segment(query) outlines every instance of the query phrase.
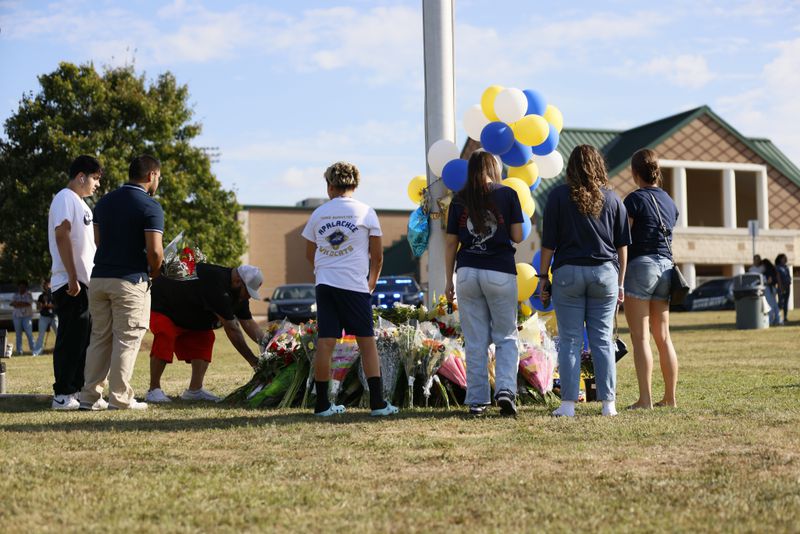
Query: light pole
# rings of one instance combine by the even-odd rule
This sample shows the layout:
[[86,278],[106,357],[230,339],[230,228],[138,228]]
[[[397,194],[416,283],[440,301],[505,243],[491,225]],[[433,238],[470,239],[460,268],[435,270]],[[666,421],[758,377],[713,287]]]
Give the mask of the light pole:
[[[454,107],[455,95],[454,72],[454,0],[422,0],[423,18],[424,62],[425,84],[425,145],[427,161],[427,151],[435,141],[445,139],[455,142],[455,130]],[[428,168],[427,175],[430,194],[433,201],[430,207],[431,224],[428,251],[428,305],[432,306],[434,295],[438,297],[444,294],[446,280],[444,270],[444,242],[443,215],[436,201],[445,195],[446,189],[442,181],[437,179]]]

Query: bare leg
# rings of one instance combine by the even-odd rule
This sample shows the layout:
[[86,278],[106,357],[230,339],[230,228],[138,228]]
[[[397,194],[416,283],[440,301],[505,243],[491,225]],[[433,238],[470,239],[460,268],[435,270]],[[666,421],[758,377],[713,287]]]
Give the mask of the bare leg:
[[320,382],[329,381],[331,377],[331,360],[336,341],[334,338],[319,338],[317,344],[317,348],[314,360],[314,376],[315,380]]
[[204,377],[207,371],[210,362],[199,359],[193,359],[191,362],[192,370],[189,389],[193,391],[197,391],[203,387]]
[[639,399],[628,408],[635,409],[652,409],[651,389],[652,357],[650,345],[649,318],[649,301],[627,296],[625,299],[624,308],[626,318],[629,325],[633,346],[633,354],[639,390]]
[[149,390],[159,389],[161,388],[160,381],[161,376],[162,376],[168,362],[167,361],[152,357],[150,359],[150,385]]
[[659,359],[665,387],[664,397],[655,406],[676,407],[676,392],[678,373],[678,365],[677,356],[669,332],[669,302],[654,300],[650,302],[650,317],[652,334],[659,352]]
[[369,378],[381,376],[380,366],[375,338],[370,336],[371,337],[357,337],[357,342],[361,355],[363,369],[366,377]]

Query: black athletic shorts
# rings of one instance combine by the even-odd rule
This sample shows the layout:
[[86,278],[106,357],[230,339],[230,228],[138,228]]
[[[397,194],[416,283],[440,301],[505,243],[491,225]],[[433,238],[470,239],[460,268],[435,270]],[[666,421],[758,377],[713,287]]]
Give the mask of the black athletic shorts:
[[321,284],[316,286],[316,296],[318,331],[318,338],[341,338],[343,328],[346,335],[354,335],[358,337],[374,337],[372,311],[369,293],[362,293]]

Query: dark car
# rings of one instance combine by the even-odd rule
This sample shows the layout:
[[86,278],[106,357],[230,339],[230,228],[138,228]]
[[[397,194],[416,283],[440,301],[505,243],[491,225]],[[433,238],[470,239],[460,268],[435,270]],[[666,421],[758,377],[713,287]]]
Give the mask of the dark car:
[[730,310],[735,309],[733,289],[733,278],[722,278],[708,281],[702,284],[686,296],[683,307],[688,311],[719,310]]
[[395,302],[412,305],[421,305],[423,301],[424,295],[415,279],[407,276],[388,276],[379,278],[374,293],[373,291],[371,302],[374,307],[391,308]]
[[291,284],[277,287],[274,292],[271,298],[264,299],[269,302],[268,317],[269,320],[277,320],[285,318],[296,323],[307,321],[316,317],[315,287],[314,284]]

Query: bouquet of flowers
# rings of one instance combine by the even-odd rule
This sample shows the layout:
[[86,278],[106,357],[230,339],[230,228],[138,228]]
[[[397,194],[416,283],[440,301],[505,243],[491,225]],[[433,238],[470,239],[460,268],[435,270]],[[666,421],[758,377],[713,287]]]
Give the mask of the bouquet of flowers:
[[331,386],[329,389],[329,399],[334,404],[341,389],[342,384],[353,366],[358,359],[360,355],[355,336],[345,336],[337,341],[332,355],[331,370]]
[[406,400],[406,407],[413,407],[413,391],[416,372],[418,364],[418,348],[422,348],[423,334],[417,329],[418,323],[415,319],[409,323],[398,326],[397,338],[399,349],[400,360],[402,364],[407,378],[408,392]]
[[164,259],[162,267],[162,271],[163,275],[169,278],[179,280],[188,280],[198,278],[195,271],[197,263],[202,263],[208,260],[194,241],[184,237],[184,233],[180,232],[164,249]]
[[525,379],[540,395],[544,395],[551,391],[553,387],[553,376],[555,368],[555,354],[551,351],[546,350],[542,347],[530,346],[524,346],[519,365],[520,372]]
[[444,358],[446,346],[438,325],[433,322],[420,323],[418,330],[422,335],[422,339],[420,345],[416,348],[418,367],[420,372],[424,380],[422,389],[425,400],[426,408],[428,406],[434,377]]
[[[296,362],[296,369],[291,382],[283,398],[278,407],[283,408],[290,407],[295,404],[295,400],[302,388],[305,380],[307,376],[313,377],[313,360],[316,353],[316,347],[318,331],[317,326],[315,321],[309,321],[298,326],[294,336],[295,345],[293,351],[293,357]],[[308,383],[306,383],[306,392],[308,388]]]
[[[391,399],[396,387],[400,368],[402,364],[403,354],[399,341],[401,329],[390,322],[379,317],[375,331],[377,348],[380,365],[383,389],[382,394],[384,399]],[[366,396],[368,390],[368,382],[362,366],[359,366],[358,375]]]
[[[437,372],[437,376],[443,377],[450,382],[444,387],[457,406],[458,403],[457,398],[451,386],[453,384],[462,389],[466,390],[467,385],[465,355],[462,347],[460,343],[454,340],[449,340],[446,346],[445,353],[441,364]],[[449,401],[447,401],[448,406],[449,408]]]

